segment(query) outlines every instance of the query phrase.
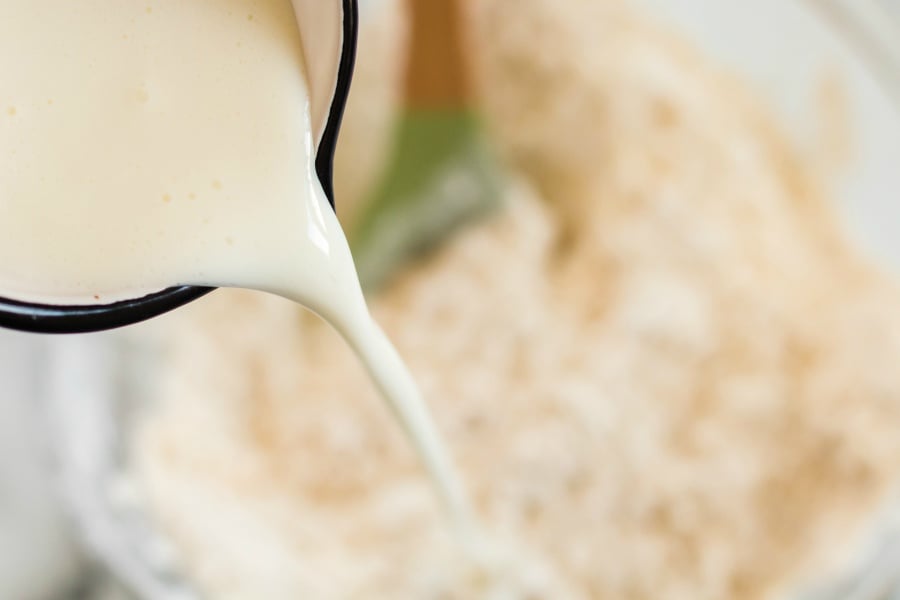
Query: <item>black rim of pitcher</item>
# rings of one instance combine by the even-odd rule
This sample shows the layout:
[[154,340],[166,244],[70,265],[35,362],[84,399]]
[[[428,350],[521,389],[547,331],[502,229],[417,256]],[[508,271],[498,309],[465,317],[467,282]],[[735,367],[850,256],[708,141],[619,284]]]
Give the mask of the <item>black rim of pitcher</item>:
[[[118,328],[154,318],[203,297],[216,289],[211,287],[177,286],[141,298],[103,305],[83,306],[56,306],[22,302],[0,298],[0,327],[34,333],[65,334],[96,332]],[[339,131],[350,91],[355,62],[358,31],[358,11],[357,0],[343,0],[343,46],[335,92],[327,124],[316,157],[316,171],[327,197],[333,208],[335,204],[333,184],[333,165]]]

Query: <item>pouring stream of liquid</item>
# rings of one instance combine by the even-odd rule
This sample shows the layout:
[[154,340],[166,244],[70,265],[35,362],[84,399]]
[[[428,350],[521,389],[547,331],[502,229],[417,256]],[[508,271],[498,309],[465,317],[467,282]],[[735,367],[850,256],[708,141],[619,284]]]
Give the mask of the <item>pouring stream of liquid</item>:
[[[357,352],[427,466],[457,532],[469,546],[476,532],[461,481],[413,380],[396,351],[369,315],[346,240],[315,175],[314,150],[321,129],[322,105],[310,91],[305,73],[313,52],[305,52],[290,0],[156,0],[144,4],[57,0],[7,0],[0,7],[0,287],[11,298],[32,302],[74,304],[107,303],[180,284],[248,288],[275,293],[309,307],[331,323]],[[296,13],[303,23],[304,6],[332,21],[320,0],[302,0]]]

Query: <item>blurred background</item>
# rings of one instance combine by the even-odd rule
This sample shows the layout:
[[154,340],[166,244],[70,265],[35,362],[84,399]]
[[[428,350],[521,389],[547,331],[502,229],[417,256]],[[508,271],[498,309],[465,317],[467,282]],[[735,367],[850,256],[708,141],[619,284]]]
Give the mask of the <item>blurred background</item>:
[[[358,74],[336,163],[338,211],[352,238],[365,282],[375,290],[398,264],[423,252],[430,243],[494,208],[507,170],[522,174],[539,192],[551,195],[569,165],[581,165],[595,148],[580,125],[596,106],[578,100],[579,88],[564,81],[559,88],[571,101],[541,104],[546,95],[535,94],[519,103],[509,98],[525,87],[522,77],[558,72],[588,80],[590,55],[565,56],[566,40],[543,35],[533,20],[512,13],[554,11],[562,16],[554,24],[571,27],[572,39],[589,40],[595,30],[598,48],[608,25],[564,20],[570,7],[576,21],[586,0],[466,0],[454,9],[448,0],[419,0],[415,11],[403,0],[361,0],[362,23]],[[838,190],[838,212],[853,238],[881,268],[900,274],[900,187],[894,187],[900,158],[900,83],[900,0],[812,0],[792,2],[691,1],[675,2],[644,0],[635,3],[684,32],[695,44],[746,79],[764,96],[798,144],[807,149]],[[109,570],[87,551],[71,518],[72,509],[58,492],[70,462],[60,459],[54,429],[47,424],[54,419],[52,368],[58,341],[0,331],[0,600],[110,600],[126,597]],[[823,118],[835,126],[822,131],[808,109],[809,90],[820,87],[822,69],[851,90],[828,95],[833,111]],[[836,592],[833,598],[888,599],[891,587],[876,582],[870,590]],[[529,149],[529,134],[546,135],[550,129],[555,141],[541,141],[562,168]],[[854,138],[851,160],[827,148],[844,146],[845,138]],[[536,50],[503,49],[504,39],[512,45],[533,38]],[[546,113],[547,127],[515,119],[539,118]],[[590,44],[571,44],[572,52],[590,52]],[[838,123],[848,112],[850,125]],[[585,98],[593,91],[586,80]]]

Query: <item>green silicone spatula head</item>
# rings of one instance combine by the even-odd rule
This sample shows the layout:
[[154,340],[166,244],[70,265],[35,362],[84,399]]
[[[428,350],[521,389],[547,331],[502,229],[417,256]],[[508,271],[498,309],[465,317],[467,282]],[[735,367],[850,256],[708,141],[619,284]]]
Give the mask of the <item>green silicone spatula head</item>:
[[369,290],[383,283],[394,269],[426,252],[456,227],[486,212],[495,205],[498,191],[497,171],[472,102],[465,58],[461,13],[456,0],[409,0],[413,24],[406,88],[406,106],[398,121],[392,155],[382,178],[351,236],[351,244],[363,284]]

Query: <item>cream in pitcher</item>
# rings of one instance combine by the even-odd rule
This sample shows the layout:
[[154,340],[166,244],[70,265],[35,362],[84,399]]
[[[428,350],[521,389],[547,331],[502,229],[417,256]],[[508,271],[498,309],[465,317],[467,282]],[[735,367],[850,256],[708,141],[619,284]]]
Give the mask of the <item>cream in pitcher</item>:
[[11,299],[48,304],[106,304],[183,284],[253,288],[285,296],[312,309],[330,322],[359,354],[434,476],[448,510],[461,530],[471,528],[461,486],[412,379],[396,352],[369,316],[346,241],[315,172],[315,150],[328,116],[340,47],[341,2],[269,0],[160,0],[132,3],[9,0],[0,9],[0,292]]

